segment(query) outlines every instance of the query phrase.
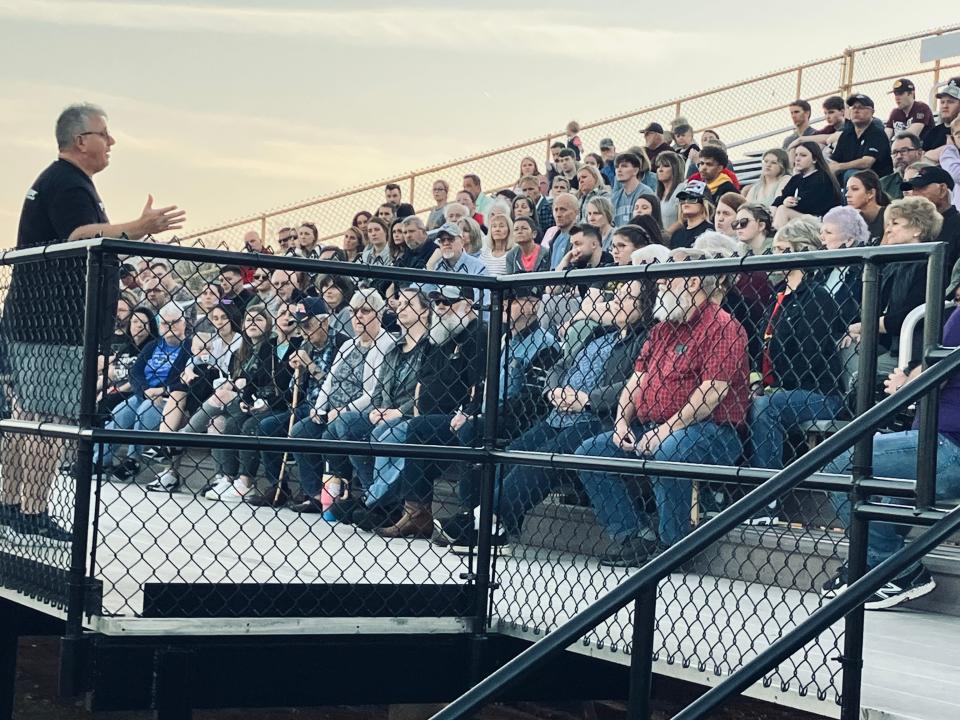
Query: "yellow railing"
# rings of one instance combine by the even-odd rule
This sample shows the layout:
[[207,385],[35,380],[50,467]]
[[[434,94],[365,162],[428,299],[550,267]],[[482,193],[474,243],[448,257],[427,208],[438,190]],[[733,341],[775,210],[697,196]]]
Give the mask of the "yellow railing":
[[[925,99],[936,85],[950,76],[949,71],[960,67],[960,63],[920,62],[920,43],[924,38],[960,30],[960,24],[846,50],[840,54],[596,121],[583,125],[580,135],[588,151],[598,148],[600,138],[611,137],[620,150],[641,142],[640,129],[653,120],[663,123],[682,114],[695,128],[714,128],[726,142],[737,141],[739,152],[761,151],[777,143],[767,139],[751,141],[743,138],[762,137],[787,123],[785,110],[793,99],[803,98],[814,104],[833,93],[845,96],[855,89],[878,100],[878,113],[883,114],[892,79],[909,76],[917,86],[918,98]],[[526,156],[535,158],[542,170],[552,142],[565,136],[561,131],[468,157],[459,159],[257,214],[181,236],[180,243],[239,249],[244,232],[255,230],[270,241],[280,227],[293,226],[308,220],[318,224],[323,240],[338,239],[359,210],[374,211],[383,200],[383,188],[386,183],[398,183],[403,189],[403,199],[424,213],[433,206],[431,191],[434,180],[444,179],[457,189],[465,173],[479,174],[486,189],[510,186],[518,179],[520,160]]]

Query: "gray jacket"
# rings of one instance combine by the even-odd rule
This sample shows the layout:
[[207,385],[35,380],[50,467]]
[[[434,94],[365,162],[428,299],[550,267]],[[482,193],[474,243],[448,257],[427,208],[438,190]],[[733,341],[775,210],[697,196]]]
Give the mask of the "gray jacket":
[[413,355],[410,362],[402,366],[399,361],[402,356],[403,341],[399,342],[395,348],[384,356],[378,376],[378,383],[373,395],[372,407],[383,409],[394,408],[400,410],[404,416],[413,416],[414,398],[424,346],[429,340],[425,337],[409,352]]

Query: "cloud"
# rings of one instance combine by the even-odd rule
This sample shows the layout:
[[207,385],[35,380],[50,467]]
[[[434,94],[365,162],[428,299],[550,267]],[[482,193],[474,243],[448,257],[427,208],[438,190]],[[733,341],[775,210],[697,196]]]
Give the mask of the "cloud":
[[[581,58],[587,46],[592,55],[623,61],[625,48],[643,48],[648,57],[695,40],[694,33],[639,29],[628,24],[617,26],[597,23],[598,15],[583,11],[511,9],[508,20],[499,12],[469,9],[398,6],[364,9],[302,9],[117,2],[102,0],[0,0],[0,18],[67,26],[89,26],[143,31],[194,32],[259,36],[304,36],[369,47],[431,48],[441,50],[464,50],[464,43],[482,44],[484,52],[526,55],[533,53]],[[467,36],[461,29],[470,29]]]

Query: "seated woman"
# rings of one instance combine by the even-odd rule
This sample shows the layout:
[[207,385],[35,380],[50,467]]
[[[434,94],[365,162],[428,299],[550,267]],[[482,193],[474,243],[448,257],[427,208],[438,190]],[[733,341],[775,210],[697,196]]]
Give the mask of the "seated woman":
[[[106,428],[113,429],[156,430],[160,423],[162,408],[169,393],[170,384],[180,377],[190,358],[190,341],[182,309],[174,303],[169,303],[161,308],[158,316],[159,338],[146,344],[138,356],[130,373],[131,396],[115,408]],[[128,480],[136,476],[140,468],[139,459],[141,448],[132,445],[124,463],[111,468],[112,477],[119,480]],[[103,445],[102,454],[98,445],[97,454],[105,467],[110,467],[117,445]]]
[[872,245],[880,244],[886,225],[884,216],[885,208],[890,204],[890,200],[880,185],[880,178],[871,170],[865,170],[854,173],[847,179],[846,188],[846,204],[860,212],[866,223],[870,234],[870,239],[867,244]]
[[[299,347],[300,338],[296,336],[297,327],[295,317],[297,305],[289,304],[283,306],[273,329],[274,337],[264,337],[257,332],[263,325],[260,313],[254,314],[255,307],[248,314],[244,328],[250,341],[238,358],[239,375],[232,385],[236,395],[213,420],[208,431],[213,434],[255,435],[260,422],[269,416],[287,418],[291,410],[294,375],[288,361]],[[218,481],[205,495],[208,499],[238,502],[252,494],[260,461],[260,453],[253,449],[236,450],[221,448],[212,451],[217,468]]]
[[790,168],[791,164],[787,152],[780,148],[774,148],[765,152],[761,161],[761,173],[759,179],[747,188],[743,193],[749,203],[761,204],[770,207],[781,194],[786,184],[791,178]]
[[209,313],[220,304],[223,293],[223,287],[218,283],[207,283],[197,296],[190,328],[193,333],[215,334],[216,330],[209,318]]
[[[116,406],[130,398],[133,393],[129,375],[137,358],[147,343],[156,340],[158,336],[156,317],[152,311],[142,307],[132,307],[122,296],[118,303],[118,322],[120,326],[112,341],[109,355],[104,358],[106,365],[106,378],[98,371],[98,389],[100,396],[98,411],[102,414],[110,413]],[[126,318],[121,319],[122,307],[131,308]]]
[[330,330],[335,333],[342,333],[348,336],[353,336],[352,314],[349,303],[355,291],[354,283],[350,277],[341,275],[326,275],[319,285],[320,294],[331,314],[330,321]]
[[665,152],[658,155],[656,159],[657,195],[661,205],[661,217],[665,235],[668,240],[671,234],[681,227],[678,195],[686,186],[685,180],[686,176],[684,159],[678,154],[673,152]]
[[[934,476],[936,480],[935,495],[937,502],[960,494],[960,375],[955,374],[939,389],[938,440]],[[872,464],[874,476],[916,480],[918,445],[918,421],[913,428],[902,432],[874,434]],[[887,583],[864,602],[865,609],[887,609],[927,594],[935,588],[935,582],[929,571],[918,562]],[[870,522],[866,566],[872,569],[902,548],[911,526],[879,522]],[[894,370],[885,381],[885,393],[893,395],[918,374],[919,366],[906,373],[900,369]],[[954,312],[946,322],[943,331],[943,344],[948,347],[960,346],[960,312]],[[821,587],[823,597],[835,597],[848,585],[847,568],[845,563],[837,574]],[[853,464],[853,452],[848,450],[825,467],[827,473],[850,474]],[[839,517],[846,523],[851,511],[847,494],[833,493],[831,498]],[[901,211],[897,209],[898,219],[902,222]]]
[[497,276],[509,273],[507,261],[509,253],[515,245],[513,234],[513,223],[508,215],[497,214],[488,217],[487,221],[489,225],[489,235],[483,239],[479,256],[486,267],[489,275]]
[[[880,311],[878,359],[878,375],[885,378],[898,366],[899,334],[906,315],[913,309],[925,303],[926,271],[926,261],[904,263],[892,263],[882,268],[880,282]],[[943,219],[933,203],[923,197],[914,196],[891,202],[885,211],[886,226],[881,245],[899,245],[933,241],[939,234]],[[841,344],[859,343],[861,338],[861,322],[854,322],[848,328],[848,335]],[[921,337],[915,334],[914,343],[915,347],[914,358],[922,357]]]
[[[214,392],[217,387],[227,381],[230,375],[232,358],[241,346],[243,339],[239,331],[240,320],[233,305],[219,305],[210,312],[208,316],[216,334],[194,334],[191,346],[191,360],[177,381],[170,383],[169,394],[163,407],[161,424],[158,429],[162,432],[177,432]],[[181,484],[174,462],[167,467],[161,468],[146,489],[155,491],[173,491]],[[180,455],[182,448],[154,446],[146,449],[142,455],[147,458],[174,458]]]
[[[826,213],[821,224],[820,237],[825,250],[834,250],[865,246],[870,241],[870,233],[863,216],[855,209],[849,206],[840,206],[832,209]],[[825,285],[834,297],[846,325],[853,323],[859,316],[861,296],[861,267],[856,264],[832,269],[825,279]]]
[[513,200],[512,207],[512,218],[515,222],[520,217],[535,217],[535,206],[525,195],[519,195]]
[[726,192],[718,198],[714,214],[713,222],[716,230],[729,237],[733,237],[737,234],[732,226],[736,220],[739,208],[746,203],[745,197],[735,192]]
[[661,230],[663,226],[661,205],[659,198],[653,194],[641,194],[637,199],[634,205],[633,213],[634,217],[643,216],[651,216]]
[[614,209],[609,197],[596,197],[587,203],[586,208],[587,223],[599,229],[602,236],[602,249],[606,252],[610,252],[614,228],[613,224],[614,214]]
[[550,252],[539,243],[540,235],[540,229],[534,217],[530,216],[520,216],[514,222],[513,233],[516,244],[508,253],[506,257],[507,274],[527,272],[547,272],[550,268]]
[[820,144],[807,141],[799,144],[794,150],[794,174],[786,184],[781,193],[773,202],[775,209],[774,226],[778,228],[782,227],[793,218],[804,214],[821,217],[831,208],[841,204],[841,193],[836,179],[823,155]]
[[[402,331],[400,343],[384,356],[383,362],[377,373],[377,382],[370,407],[362,411],[351,411],[338,414],[334,422],[330,423],[322,436],[329,439],[352,440],[371,440],[375,442],[397,442],[392,431],[405,420],[413,416],[414,398],[418,372],[427,338],[430,316],[429,302],[420,290],[411,287],[400,291],[397,316]],[[350,456],[349,460],[353,470],[353,482],[349,496],[334,503],[334,517],[341,522],[352,522],[354,510],[364,506],[367,499],[373,504],[385,495],[387,488],[373,484],[375,458],[367,456]],[[323,488],[318,485],[304,488],[308,498],[305,502],[292,507],[297,512],[321,512],[327,499],[323,494]],[[311,456],[298,457],[298,464],[308,462]],[[292,435],[299,436],[296,426]],[[380,462],[391,462],[387,457]]]
[[[752,446],[750,464],[754,467],[779,469],[783,467],[783,454],[786,435],[802,422],[833,419],[840,410],[843,392],[840,384],[841,364],[837,344],[845,331],[836,303],[817,272],[795,269],[770,273],[776,296],[766,315],[761,373],[760,392],[752,401],[749,416],[749,434]],[[814,251],[822,249],[817,226],[798,218],[777,232],[773,245],[774,254]]]
[[609,197],[609,192],[606,187],[600,169],[585,164],[578,170],[577,174],[579,185],[579,206],[578,223],[587,222],[587,204],[596,197]]

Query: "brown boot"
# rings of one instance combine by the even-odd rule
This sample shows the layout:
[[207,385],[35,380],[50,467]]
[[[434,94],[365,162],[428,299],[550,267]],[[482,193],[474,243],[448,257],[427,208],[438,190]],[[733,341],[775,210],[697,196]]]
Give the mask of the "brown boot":
[[404,505],[404,511],[402,516],[394,525],[376,530],[377,535],[387,538],[418,538],[429,539],[432,535],[434,529],[431,505],[406,501]]

